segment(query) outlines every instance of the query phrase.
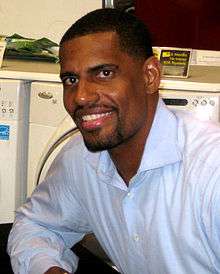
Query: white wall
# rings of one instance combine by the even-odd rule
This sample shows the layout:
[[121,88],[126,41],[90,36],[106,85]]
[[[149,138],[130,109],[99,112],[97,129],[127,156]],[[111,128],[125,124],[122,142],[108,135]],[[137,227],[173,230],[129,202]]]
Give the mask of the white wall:
[[39,38],[46,37],[57,43],[59,42],[66,29],[77,19],[88,12],[97,8],[101,8],[102,4],[102,0],[0,0],[0,34],[9,36],[15,33],[31,38]]

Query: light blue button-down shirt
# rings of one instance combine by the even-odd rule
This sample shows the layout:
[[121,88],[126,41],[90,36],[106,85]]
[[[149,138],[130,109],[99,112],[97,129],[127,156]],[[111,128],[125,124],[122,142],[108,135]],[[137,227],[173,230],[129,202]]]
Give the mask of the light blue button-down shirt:
[[71,272],[77,268],[77,258],[69,248],[83,237],[85,233],[94,232],[105,251],[122,274],[199,274],[220,273],[220,127],[195,120],[187,114],[170,112],[160,99],[154,121],[146,143],[141,163],[137,173],[131,180],[128,188],[116,170],[107,151],[92,153],[86,149],[79,134],[66,145],[53,164],[46,179],[37,189],[31,198],[23,207],[18,210],[15,224],[10,236],[8,248],[10,253],[14,272],[21,274],[41,274],[53,265],[57,265]]

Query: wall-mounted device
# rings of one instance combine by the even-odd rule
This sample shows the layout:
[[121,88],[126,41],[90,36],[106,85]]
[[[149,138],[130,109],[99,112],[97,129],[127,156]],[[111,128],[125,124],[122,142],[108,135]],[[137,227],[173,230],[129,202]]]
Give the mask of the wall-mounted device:
[[124,10],[128,12],[134,13],[135,7],[135,0],[103,0],[103,8],[115,8]]

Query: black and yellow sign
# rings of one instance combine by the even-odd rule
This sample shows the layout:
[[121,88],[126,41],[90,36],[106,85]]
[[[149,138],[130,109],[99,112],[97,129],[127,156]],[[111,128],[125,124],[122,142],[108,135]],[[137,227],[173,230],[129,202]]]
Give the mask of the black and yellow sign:
[[170,48],[166,49],[161,48],[160,58],[160,62],[162,66],[162,75],[164,76],[177,77],[188,77],[189,65],[191,50],[189,49],[174,49]]

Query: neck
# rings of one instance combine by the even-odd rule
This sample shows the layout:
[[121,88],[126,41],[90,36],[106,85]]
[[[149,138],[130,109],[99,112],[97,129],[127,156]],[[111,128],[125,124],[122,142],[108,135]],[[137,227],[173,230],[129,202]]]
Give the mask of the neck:
[[116,148],[118,149],[113,149],[109,151],[110,156],[116,167],[118,172],[123,179],[126,185],[128,185],[131,178],[136,174],[140,164],[144,149],[145,143],[144,141],[142,144],[136,145],[138,144],[132,144],[129,142],[125,143],[127,144],[119,145],[121,146]]
[[112,160],[116,167],[118,172],[123,179],[126,185],[129,185],[129,182],[131,179],[137,172],[140,165],[145,145],[147,138],[151,128],[154,117],[155,112],[157,103],[157,101],[148,105],[148,119],[146,122],[144,127],[134,136],[129,139],[118,146],[108,151]]

